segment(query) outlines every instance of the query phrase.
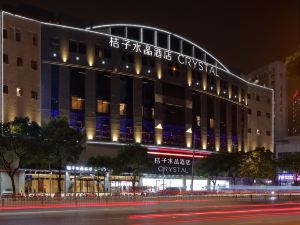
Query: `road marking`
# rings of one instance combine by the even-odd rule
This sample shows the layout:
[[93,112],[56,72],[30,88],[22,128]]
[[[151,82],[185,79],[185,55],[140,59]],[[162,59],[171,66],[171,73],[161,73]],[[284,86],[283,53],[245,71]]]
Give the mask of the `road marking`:
[[264,221],[258,220],[254,221],[243,222],[233,223],[229,224],[232,225],[239,225],[250,224],[254,224],[261,223]]

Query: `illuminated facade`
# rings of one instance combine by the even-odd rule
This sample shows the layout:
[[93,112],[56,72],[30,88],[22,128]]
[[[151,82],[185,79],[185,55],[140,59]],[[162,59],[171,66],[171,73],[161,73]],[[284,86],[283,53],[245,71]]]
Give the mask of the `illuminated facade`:
[[[14,116],[27,116],[39,122],[58,116],[66,117],[73,128],[85,132],[88,140],[84,159],[91,155],[105,153],[111,153],[110,149],[123,143],[140,143],[151,146],[165,146],[187,150],[193,148],[200,151],[247,151],[261,146],[273,151],[273,90],[251,83],[233,74],[224,65],[208,52],[194,43],[175,34],[155,28],[136,25],[120,24],[100,26],[82,29],[46,23],[2,12],[2,75],[2,121],[12,120]],[[260,106],[268,116],[262,120],[249,116],[249,111],[256,112]],[[257,121],[257,131],[249,131],[248,123]],[[257,95],[261,100],[257,103]],[[23,62],[19,62],[21,57]]]

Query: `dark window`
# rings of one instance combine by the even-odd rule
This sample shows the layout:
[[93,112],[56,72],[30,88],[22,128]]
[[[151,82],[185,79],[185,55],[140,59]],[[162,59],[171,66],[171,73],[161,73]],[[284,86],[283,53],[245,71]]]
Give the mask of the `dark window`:
[[258,94],[256,97],[256,101],[260,101],[260,96]]
[[77,53],[77,42],[73,41],[74,40],[69,40],[69,51],[73,53]]
[[167,50],[168,46],[168,35],[165,33],[158,32],[157,35],[157,46],[159,47],[166,48]]
[[192,45],[186,42],[183,42],[183,54],[190,56],[192,56]]
[[78,43],[78,52],[81,54],[86,54],[86,44],[84,43]]
[[200,60],[203,60],[203,53],[200,49],[196,48],[195,47],[195,52],[194,50],[195,56],[194,57]]
[[134,61],[134,54],[132,53],[127,53],[123,52],[122,55],[122,61],[130,63],[132,63],[133,65]]
[[17,66],[23,66],[23,59],[21,57],[17,57]]
[[38,93],[35,91],[31,91],[31,99],[37,100],[38,98]]
[[210,64],[215,65],[215,60],[211,57],[212,56],[206,55],[206,62]]
[[31,34],[33,35],[32,38],[32,43],[34,46],[38,46],[38,35],[35,33]]
[[177,98],[184,99],[185,97],[185,88],[180,86],[175,85],[167,83],[163,83],[162,87],[163,95]]
[[251,133],[251,128],[248,128],[248,133]]
[[7,33],[7,29],[3,29],[3,38],[6,39],[7,39],[8,35]]
[[3,85],[3,93],[8,94],[8,86],[7,85]]
[[247,95],[248,100],[249,99],[251,99],[251,94],[249,92]]
[[266,131],[266,135],[269,136],[271,135],[270,131]]
[[32,59],[31,63],[31,67],[33,70],[37,70],[38,68],[38,66],[37,61],[33,61]]
[[171,43],[171,50],[175,51],[176,52],[180,52],[180,40],[177,38],[173,36],[171,36],[171,41],[170,39]]
[[142,65],[148,67],[154,68],[155,64],[155,63],[154,59],[149,57],[143,56],[142,59]]
[[95,47],[95,56],[99,58],[104,58],[108,59],[111,58],[111,50],[109,49],[103,49],[101,46],[97,45]]
[[16,29],[16,40],[17,42],[21,42],[21,34],[20,30]]
[[59,38],[54,37],[53,36],[50,40],[51,49],[54,51],[60,51],[60,42]]
[[154,45],[154,31],[152,30],[147,29],[143,29],[143,42],[146,43]]
[[103,52],[103,54],[104,58],[109,59],[111,58],[111,51],[112,50],[108,49],[105,48]]
[[127,36],[128,38],[133,40],[140,41],[140,28],[132,27],[128,27],[127,32]]
[[257,116],[261,116],[261,111],[257,111]]
[[121,37],[125,37],[125,27],[112,27],[111,30],[111,34],[117,36]]
[[3,62],[7,64],[9,63],[8,55],[7,54],[3,54]]
[[248,109],[248,114],[252,114],[252,110],[250,109]]
[[[272,103],[271,102],[270,98],[268,98],[267,101],[268,104]],[[282,93],[281,96],[282,98]]]
[[269,118],[270,118],[270,113],[266,113],[266,117]]

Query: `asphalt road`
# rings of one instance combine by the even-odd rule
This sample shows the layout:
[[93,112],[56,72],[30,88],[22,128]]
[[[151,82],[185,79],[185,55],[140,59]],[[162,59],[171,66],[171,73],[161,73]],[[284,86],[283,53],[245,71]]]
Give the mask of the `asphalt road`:
[[34,209],[27,206],[23,208],[13,209],[5,209],[0,207],[0,224],[3,225],[120,225],[124,224],[139,225],[180,224],[222,225],[300,225],[300,201],[253,200],[255,201],[230,199],[222,200],[214,198],[208,199],[183,199],[179,200],[173,199],[158,199],[115,202],[110,202],[99,205],[70,207],[70,205],[62,206],[54,206],[43,208],[38,207]]

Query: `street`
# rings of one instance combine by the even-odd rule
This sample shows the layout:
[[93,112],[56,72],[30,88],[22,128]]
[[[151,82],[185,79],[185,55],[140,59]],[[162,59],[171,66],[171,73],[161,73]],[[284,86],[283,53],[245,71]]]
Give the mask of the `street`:
[[22,208],[11,209],[5,208],[1,209],[0,214],[0,225],[93,225],[110,224],[152,225],[161,224],[189,224],[220,225],[254,225],[258,224],[271,225],[296,225],[300,224],[300,201],[290,201],[262,200],[239,199],[231,198],[222,199],[214,198],[190,199],[179,199],[166,198],[162,199],[153,199],[128,201],[112,201],[104,204],[80,205],[72,208],[70,204],[66,205],[52,206],[31,208],[27,205]]

